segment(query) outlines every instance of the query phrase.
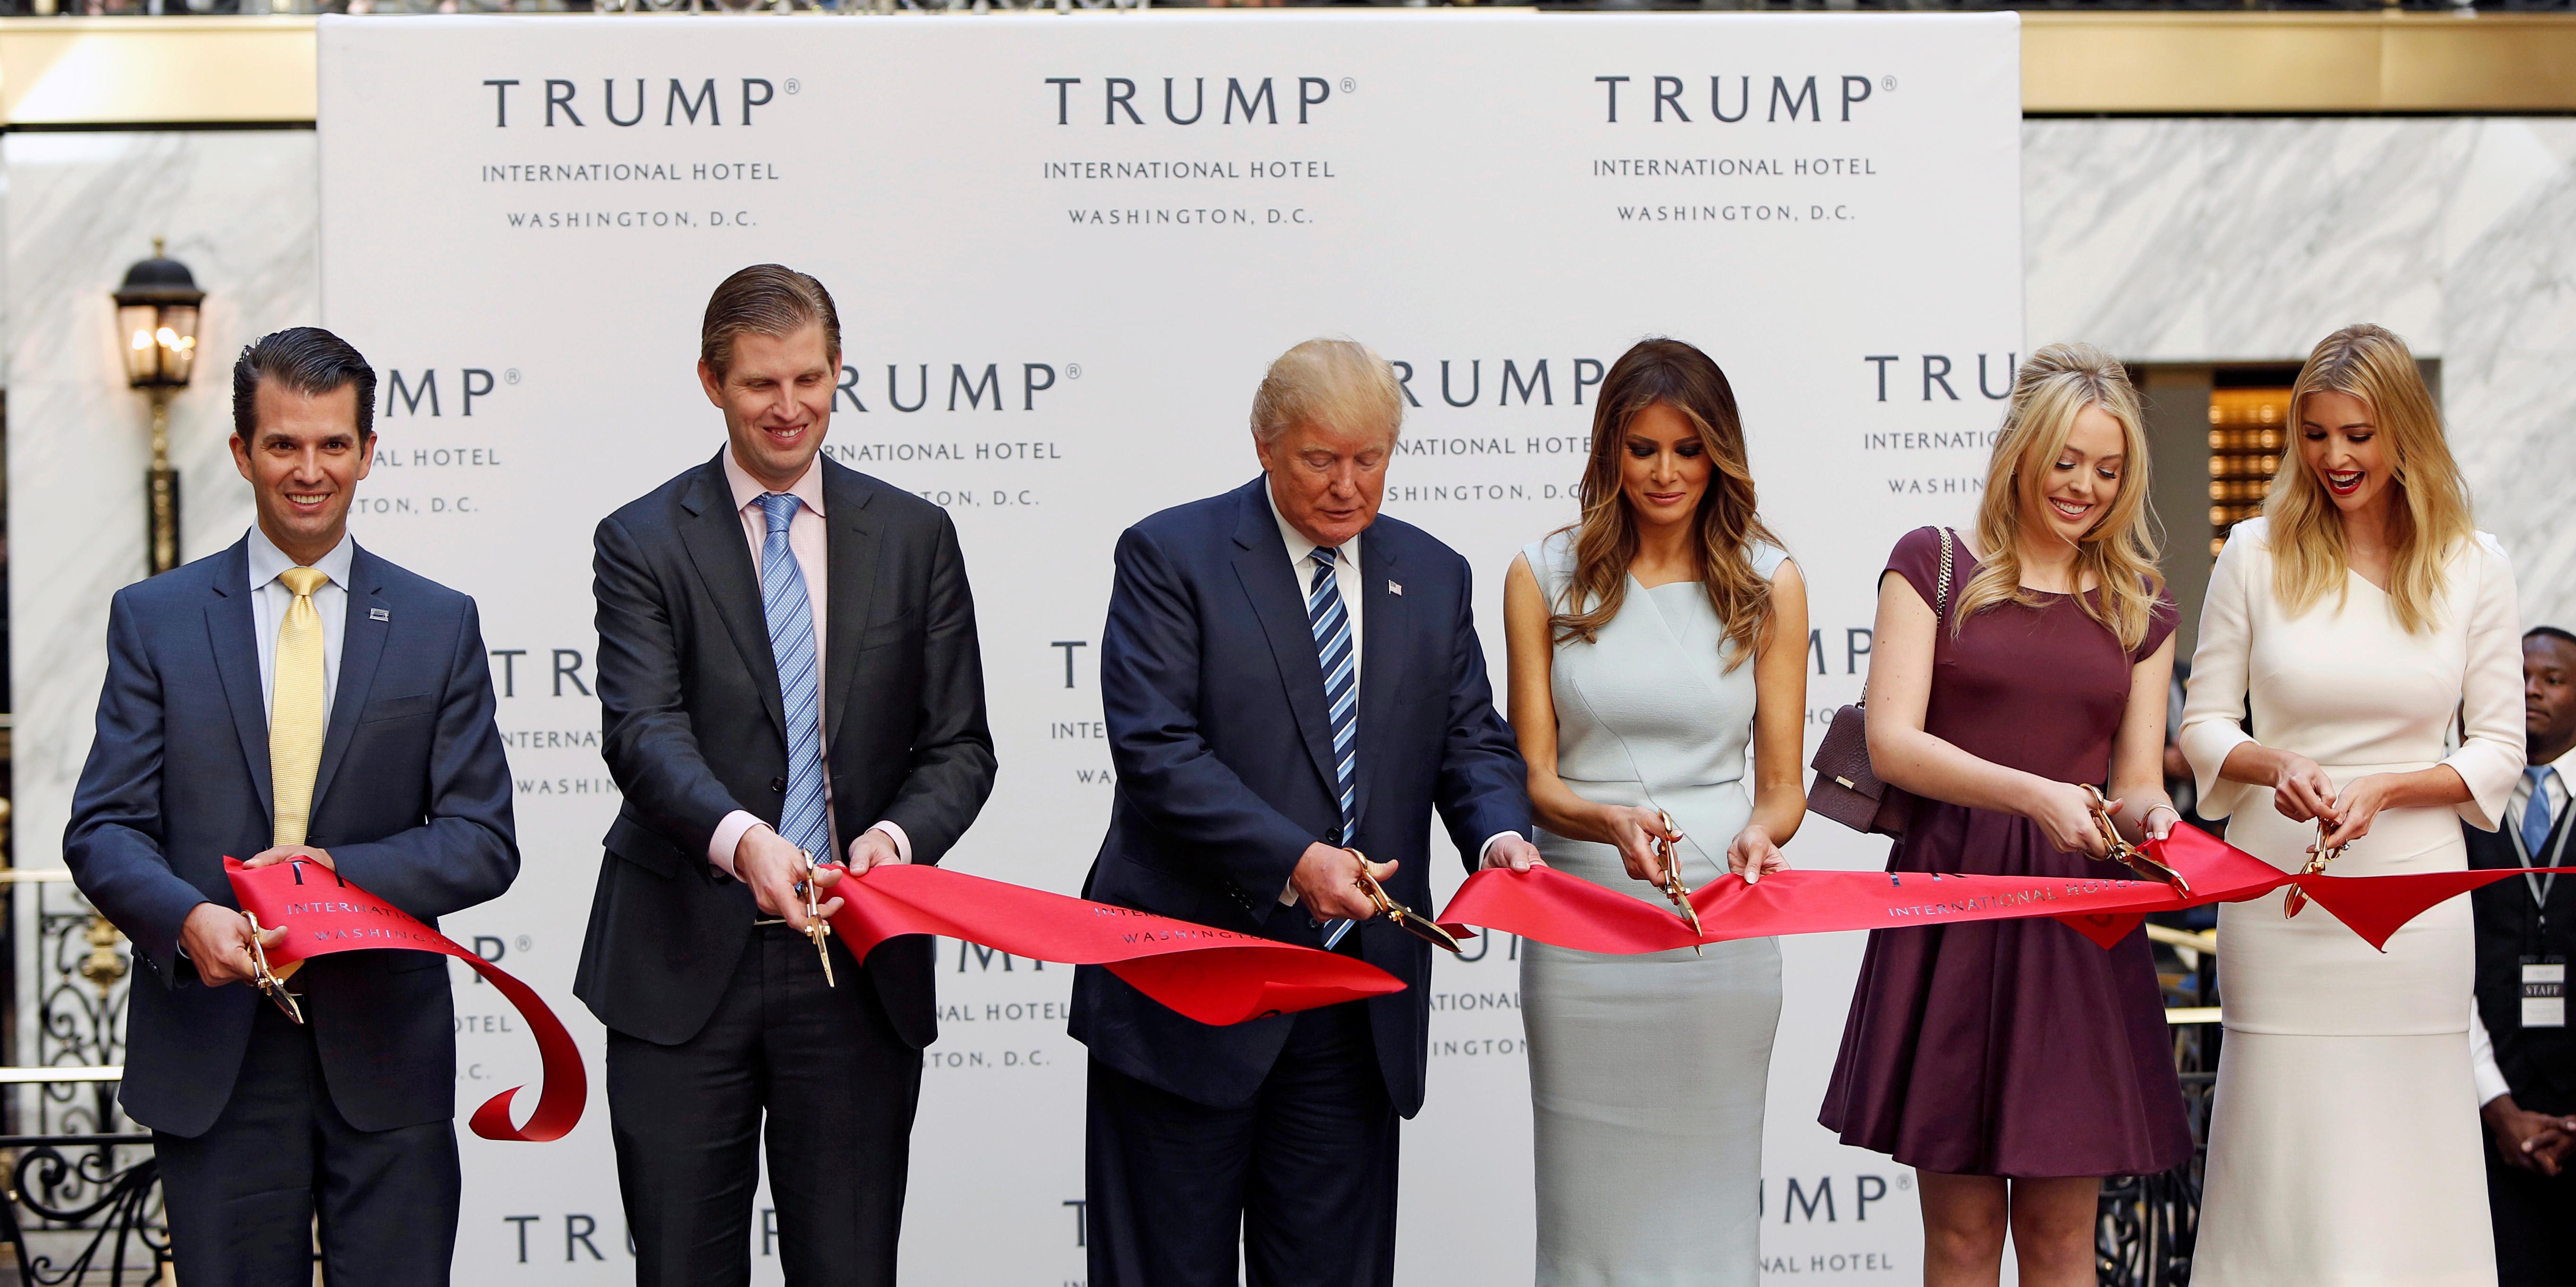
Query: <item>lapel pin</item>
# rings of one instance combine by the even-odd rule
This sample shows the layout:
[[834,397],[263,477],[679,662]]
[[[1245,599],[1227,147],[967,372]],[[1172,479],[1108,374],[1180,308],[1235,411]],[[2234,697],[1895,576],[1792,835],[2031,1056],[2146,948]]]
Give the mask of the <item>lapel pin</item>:
[[370,620],[389,623],[390,617],[388,609],[378,608],[371,608],[370,613]]
[[1386,583],[1389,594],[1396,596],[1401,596],[1403,592],[1403,588],[1400,583],[1390,580]]

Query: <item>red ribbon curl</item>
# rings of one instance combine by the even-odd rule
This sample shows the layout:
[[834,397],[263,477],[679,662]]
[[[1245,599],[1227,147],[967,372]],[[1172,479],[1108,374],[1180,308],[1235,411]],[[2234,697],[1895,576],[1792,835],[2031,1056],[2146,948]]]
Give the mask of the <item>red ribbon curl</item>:
[[512,1127],[509,1109],[520,1086],[495,1094],[469,1117],[470,1130],[486,1139],[546,1143],[571,1132],[584,1111],[587,1088],[586,1070],[570,1034],[532,988],[404,912],[340,877],[337,872],[316,862],[292,860],[252,869],[227,856],[224,867],[242,910],[255,916],[263,928],[285,929],[285,938],[265,951],[272,966],[355,950],[398,949],[434,952],[464,961],[510,1000],[528,1025],[540,1051],[542,1091],[525,1126]]
[[1225,1025],[1403,990],[1400,980],[1356,958],[923,865],[885,864],[842,879],[828,891],[846,902],[829,923],[861,961],[883,940],[901,935],[930,934],[956,938],[1023,957],[1069,964],[1099,964],[1157,1001],[1191,1019],[1211,1025]]

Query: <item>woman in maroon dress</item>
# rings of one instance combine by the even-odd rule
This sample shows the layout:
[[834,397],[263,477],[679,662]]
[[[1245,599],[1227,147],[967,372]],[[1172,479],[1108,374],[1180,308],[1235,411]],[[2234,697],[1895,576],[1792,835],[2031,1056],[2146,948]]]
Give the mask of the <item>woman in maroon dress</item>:
[[[2177,816],[2160,783],[2174,609],[2163,593],[2147,528],[2147,466],[2138,400],[2120,365],[2090,345],[2043,348],[2020,368],[1972,536],[1925,528],[1901,538],[1882,577],[1867,710],[1869,751],[1880,778],[1919,797],[1889,869],[2019,876],[2111,876],[2083,784],[2107,784],[2125,834],[2161,836]],[[2008,1228],[2025,1285],[2091,1284],[2099,1177],[2162,1172],[2188,1159],[2191,1145],[2148,943],[2137,931],[2107,952],[2067,925],[2040,918],[1872,932],[1820,1121],[1850,1144],[1889,1154],[1919,1171],[1927,1285],[1995,1284]],[[1955,566],[1946,613],[1936,620],[1945,540]]]

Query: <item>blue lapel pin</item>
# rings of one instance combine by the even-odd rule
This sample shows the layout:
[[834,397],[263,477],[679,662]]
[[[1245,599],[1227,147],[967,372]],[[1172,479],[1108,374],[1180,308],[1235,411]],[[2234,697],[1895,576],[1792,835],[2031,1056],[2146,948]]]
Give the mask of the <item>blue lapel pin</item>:
[[369,613],[371,620],[381,622],[389,622],[390,616],[388,609],[378,608],[370,608]]

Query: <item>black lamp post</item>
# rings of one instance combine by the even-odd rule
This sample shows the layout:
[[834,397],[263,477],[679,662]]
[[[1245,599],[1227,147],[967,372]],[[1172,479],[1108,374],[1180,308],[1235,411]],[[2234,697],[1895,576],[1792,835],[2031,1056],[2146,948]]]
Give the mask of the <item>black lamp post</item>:
[[153,575],[176,568],[179,560],[179,479],[169,464],[167,401],[172,392],[187,387],[192,373],[203,292],[196,285],[187,266],[163,255],[163,240],[154,239],[154,257],[132,264],[114,296],[129,386],[150,396],[152,463],[147,475],[148,557]]

